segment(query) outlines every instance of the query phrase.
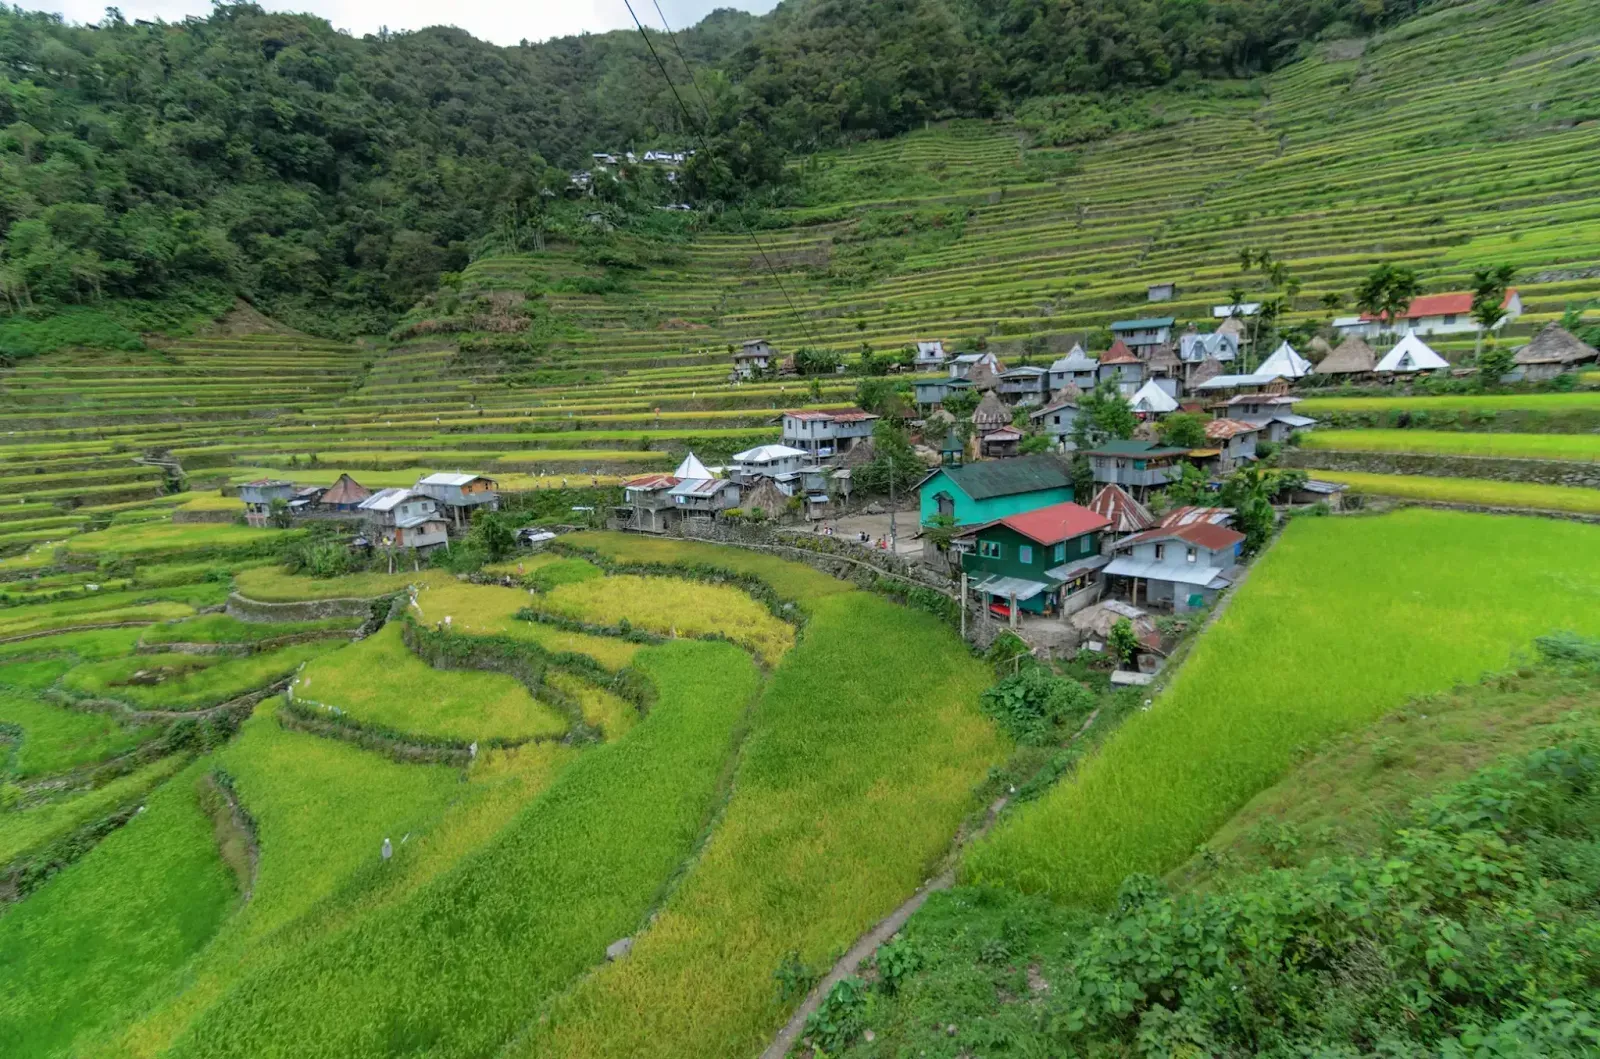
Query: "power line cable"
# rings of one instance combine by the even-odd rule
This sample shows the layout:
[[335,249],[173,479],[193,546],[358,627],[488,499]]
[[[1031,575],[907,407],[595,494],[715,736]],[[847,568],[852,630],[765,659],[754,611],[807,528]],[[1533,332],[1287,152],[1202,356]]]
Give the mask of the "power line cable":
[[[623,0],[646,46],[662,73],[680,110],[707,156],[715,162],[715,156],[701,122],[696,121],[685,104],[661,57],[655,48],[632,6],[631,0]],[[817,346],[818,342],[806,319],[799,311],[755,233],[741,218],[741,223],[792,313],[813,346]],[[689,80],[693,83],[709,121],[710,113],[709,108],[693,74],[689,70]],[[662,21],[687,71],[688,65],[664,16]],[[657,3],[657,13],[661,13]]]

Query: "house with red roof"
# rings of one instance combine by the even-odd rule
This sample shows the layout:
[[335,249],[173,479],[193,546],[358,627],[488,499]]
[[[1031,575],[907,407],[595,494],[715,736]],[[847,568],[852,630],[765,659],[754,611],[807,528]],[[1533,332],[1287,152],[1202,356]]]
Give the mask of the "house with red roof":
[[1015,619],[1017,611],[1042,615],[1066,615],[1099,598],[1099,572],[1110,560],[1100,549],[1101,535],[1113,528],[1110,519],[1076,503],[1063,502],[1008,516],[968,529],[953,539],[953,548],[961,554],[961,570],[967,575],[968,586],[996,616]]
[[1108,351],[1100,356],[1098,362],[1099,382],[1111,381],[1122,387],[1136,387],[1143,382],[1145,375],[1145,364],[1121,338],[1117,338]]
[[[1365,338],[1375,338],[1384,333],[1403,333],[1408,330],[1421,335],[1467,333],[1475,332],[1479,326],[1472,316],[1473,293],[1469,292],[1451,292],[1416,297],[1403,315],[1391,325],[1371,313],[1337,318],[1331,324],[1343,335],[1356,335]],[[1518,290],[1507,289],[1502,305],[1507,314],[1496,324],[1495,330],[1499,331],[1522,314],[1523,306]]]
[[1162,526],[1125,538],[1114,545],[1115,558],[1103,569],[1112,591],[1136,605],[1145,605],[1170,607],[1176,613],[1210,605],[1220,593],[1237,580],[1244,535],[1217,523],[1199,518]]

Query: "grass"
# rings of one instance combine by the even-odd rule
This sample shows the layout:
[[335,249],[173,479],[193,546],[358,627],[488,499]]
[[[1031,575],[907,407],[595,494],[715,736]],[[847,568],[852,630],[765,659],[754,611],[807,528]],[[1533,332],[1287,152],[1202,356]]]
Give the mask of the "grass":
[[190,555],[207,552],[222,555],[264,555],[303,535],[304,531],[261,529],[227,523],[219,524],[204,523],[178,524],[153,522],[140,525],[92,532],[69,538],[64,546],[70,554],[103,557],[147,557],[155,555]]
[[638,929],[663,884],[686,856],[704,823],[737,723],[757,685],[757,670],[731,645],[682,642],[643,650],[637,662],[662,691],[658,704],[624,739],[585,751],[487,847],[468,856],[413,895],[322,939],[283,963],[250,975],[193,1024],[168,1053],[174,1058],[242,1056],[263,1059],[317,1054],[355,1058],[424,1052],[437,1059],[493,1053],[554,992],[601,959],[605,945]]
[[682,1057],[755,1055],[788,1010],[775,991],[773,973],[791,950],[810,966],[822,966],[927,879],[973,801],[973,789],[1005,754],[1004,742],[976,706],[991,677],[936,620],[857,591],[820,598],[800,644],[776,668],[755,712],[728,809],[705,852],[625,961],[608,965],[576,986],[518,1055],[605,1057]]
[[1520,756],[1556,741],[1553,733],[1569,722],[1600,719],[1600,687],[1593,678],[1563,676],[1549,667],[1529,667],[1495,676],[1481,683],[1416,698],[1368,727],[1339,738],[1279,782],[1258,794],[1209,838],[1206,855],[1193,858],[1173,874],[1173,882],[1189,889],[1267,868],[1305,864],[1318,857],[1356,856],[1380,845],[1385,831],[1416,800],[1459,782],[1500,758]]
[[263,566],[239,571],[234,578],[235,590],[247,598],[262,602],[290,602],[342,598],[370,599],[401,591],[419,578],[416,573],[362,573],[333,578],[319,578],[288,574],[277,566]]
[[1411,695],[1434,692],[1502,665],[1536,636],[1564,626],[1592,635],[1600,631],[1600,567],[1586,526],[1533,519],[1411,509],[1382,517],[1296,520],[1263,559],[1151,709],[1136,715],[1070,780],[1009,816],[965,857],[964,877],[975,884],[1002,885],[1067,901],[1104,903],[1129,872],[1163,873],[1177,865],[1245,802],[1283,775],[1306,748],[1370,722]]
[[126,623],[148,624],[192,616],[197,608],[186,603],[167,601],[154,601],[145,603],[130,603],[101,610],[82,609],[66,613],[53,612],[49,606],[33,606],[0,613],[0,639],[27,636],[31,637],[61,630]]
[[639,648],[638,644],[613,637],[566,631],[542,623],[516,620],[515,615],[534,602],[526,590],[466,584],[447,576],[435,576],[427,579],[419,588],[414,609],[419,620],[436,625],[448,615],[453,631],[489,635],[502,635],[530,641],[553,653],[569,652],[587,655],[608,669],[617,670],[627,666]]
[[15,659],[45,657],[54,654],[69,654],[83,660],[91,660],[122,655],[131,652],[139,640],[144,630],[135,628],[93,630],[37,637],[0,644],[0,663]]
[[169,653],[145,654],[84,663],[68,671],[60,682],[63,689],[78,696],[111,699],[142,710],[193,711],[214,706],[268,686],[293,674],[301,665],[334,650],[338,644],[315,642],[239,657]]
[[1481,433],[1398,430],[1320,430],[1303,436],[1299,447],[1311,450],[1416,453],[1436,455],[1539,459],[1585,462],[1600,460],[1600,435]]
[[636,627],[671,636],[722,635],[755,652],[769,664],[774,664],[794,645],[795,630],[741,590],[728,585],[704,584],[668,578],[619,575],[602,579],[571,582],[556,587],[535,599],[534,608],[549,614],[609,626],[626,621]]
[[1484,506],[1592,514],[1600,514],[1600,492],[1593,489],[1483,479],[1376,474],[1318,469],[1316,477],[1346,484],[1355,492],[1412,499]]
[[185,643],[228,645],[254,645],[264,641],[297,636],[337,636],[354,632],[362,624],[359,618],[336,618],[299,622],[246,622],[224,614],[206,614],[180,621],[157,624],[144,629],[140,642],[146,645]]
[[[159,732],[155,727],[135,728],[123,727],[112,715],[71,710],[42,700],[26,692],[0,688],[0,725],[16,726],[21,731],[8,766],[0,755],[0,778],[27,779],[61,772],[116,756],[134,748]],[[0,684],[8,678],[8,668],[0,668]]]
[[235,880],[218,856],[211,819],[198,805],[193,784],[202,766],[196,765],[174,777],[148,798],[146,809],[0,920],[0,1053],[19,1059],[57,1055],[69,1050],[73,1042],[110,1022],[151,984],[180,966],[211,937],[236,898]]
[[584,721],[600,729],[607,740],[615,740],[624,736],[640,719],[639,711],[635,706],[611,692],[569,673],[552,669],[546,673],[546,681],[558,690],[564,692],[578,701]]
[[684,541],[667,541],[638,535],[609,532],[582,532],[562,538],[576,547],[591,549],[617,562],[628,564],[701,565],[758,577],[785,599],[804,602],[853,589],[849,584],[800,563],[786,561],[759,552]]
[[0,865],[6,865],[33,850],[40,848],[141,798],[188,763],[184,756],[168,756],[129,774],[115,778],[99,787],[0,811]]
[[242,515],[244,511],[244,502],[237,497],[224,496],[220,494],[202,493],[195,496],[179,506],[177,510],[195,512],[234,512]]
[[1431,396],[1355,397],[1308,397],[1296,406],[1296,412],[1314,417],[1334,412],[1439,411],[1493,412],[1498,411],[1540,411],[1549,412],[1600,411],[1600,392],[1580,391],[1568,393],[1447,395]]
[[335,707],[357,722],[398,732],[465,743],[495,739],[516,741],[560,736],[568,730],[566,718],[548,704],[538,701],[518,679],[501,673],[434,669],[411,653],[401,640],[401,626],[394,622],[367,639],[325,656],[307,666],[293,687],[296,698]]

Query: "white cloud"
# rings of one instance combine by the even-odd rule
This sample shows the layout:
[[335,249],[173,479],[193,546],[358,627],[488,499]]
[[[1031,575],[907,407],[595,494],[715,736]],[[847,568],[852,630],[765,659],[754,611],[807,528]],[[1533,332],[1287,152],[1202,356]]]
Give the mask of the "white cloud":
[[[391,30],[413,30],[441,24],[455,25],[480,38],[508,46],[524,39],[536,41],[558,36],[634,27],[623,0],[522,0],[457,0],[444,6],[430,0],[260,0],[268,10],[310,12],[357,36],[375,32],[385,25]],[[661,9],[675,30],[694,23],[717,7],[734,7],[759,13],[771,10],[777,0],[660,0]],[[126,0],[118,5],[127,19],[178,21],[189,15],[203,16],[211,10],[210,0]],[[103,16],[105,0],[33,0],[43,9],[58,12],[72,22],[98,22]],[[652,0],[633,0],[635,11],[647,27],[658,28],[660,23]]]

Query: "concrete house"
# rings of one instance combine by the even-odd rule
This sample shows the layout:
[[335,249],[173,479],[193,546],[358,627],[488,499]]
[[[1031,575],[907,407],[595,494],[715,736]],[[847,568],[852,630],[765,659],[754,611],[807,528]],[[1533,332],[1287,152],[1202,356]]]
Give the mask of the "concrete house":
[[667,532],[687,517],[710,518],[725,510],[738,506],[741,494],[740,485],[731,479],[717,479],[691,451],[672,474],[654,474],[635,477],[624,482],[623,503],[613,509],[615,528],[654,533]]
[[1230,332],[1219,331],[1208,333],[1200,333],[1192,326],[1179,337],[1177,352],[1181,366],[1184,386],[1193,386],[1202,380],[1198,369],[1209,361],[1216,364],[1220,374],[1220,365],[1232,363],[1237,359],[1239,352],[1238,338]]
[[880,416],[855,409],[834,412],[807,410],[785,411],[781,418],[783,444],[806,452],[814,462],[833,458],[848,452],[871,437],[873,428]]
[[983,461],[971,464],[943,466],[929,473],[917,485],[921,525],[929,525],[937,515],[953,516],[957,525],[966,526],[989,522],[1048,505],[1071,501],[1073,494],[1070,477],[1063,463],[1047,455],[1029,455],[1005,460]]
[[1151,489],[1168,484],[1179,476],[1179,463],[1188,453],[1189,449],[1165,446],[1150,441],[1115,440],[1087,452],[1096,483],[1120,485],[1136,496],[1147,497]]
[[371,527],[369,535],[386,543],[423,552],[448,543],[448,532],[446,519],[434,497],[403,488],[385,488],[374,493],[358,505],[358,510],[365,515]]
[[748,379],[772,370],[779,358],[779,352],[765,339],[755,339],[743,342],[733,355],[733,370],[738,377]]
[[1093,602],[1099,595],[1098,571],[1110,561],[1100,550],[1100,535],[1111,526],[1105,517],[1074,503],[1064,502],[1013,515],[971,529],[956,538],[963,572],[967,575],[969,591],[977,594],[994,614],[1014,620],[1018,611],[1048,616],[1070,613]]
[[1531,342],[1521,348],[1515,355],[1515,374],[1530,381],[1545,380],[1585,364],[1595,364],[1600,352],[1557,324],[1551,323],[1544,327]]
[[498,510],[499,503],[497,483],[488,477],[476,474],[439,472],[420,478],[412,490],[436,500],[440,511],[458,531],[468,526],[474,511],[481,508],[491,511]]
[[1145,379],[1145,364],[1121,338],[1115,340],[1109,350],[1098,359],[1099,381],[1110,381],[1120,386],[1129,386],[1136,389]]
[[[1372,339],[1383,333],[1401,328],[1423,335],[1473,333],[1479,328],[1472,316],[1473,293],[1469,292],[1452,292],[1441,294],[1419,296],[1410,303],[1404,315],[1396,319],[1392,327],[1371,313],[1337,318],[1332,323],[1334,328],[1343,335],[1353,334]],[[1507,314],[1494,327],[1497,332],[1519,317],[1524,310],[1518,290],[1509,289],[1501,303]]]
[[1110,326],[1111,332],[1135,353],[1140,353],[1171,341],[1173,327],[1176,320],[1172,317],[1150,317],[1113,322]]
[[1049,392],[1049,372],[1046,368],[1026,366],[1011,369],[1001,373],[998,391],[1002,399],[1013,405],[1027,407],[1043,404]]
[[938,371],[943,369],[946,359],[946,355],[942,340],[917,340],[916,345],[916,355],[914,365],[917,371]]
[[761,477],[776,478],[799,471],[811,462],[808,453],[803,450],[780,444],[768,444],[745,450],[733,455],[731,476],[743,484]]
[[1316,423],[1315,419],[1294,413],[1293,408],[1302,398],[1283,393],[1239,394],[1216,406],[1218,416],[1258,426],[1262,429],[1262,435],[1257,439],[1277,443],[1283,441],[1294,431],[1311,429]]
[[1177,297],[1177,288],[1175,283],[1166,282],[1164,283],[1152,284],[1147,286],[1147,300],[1152,303],[1170,301]]
[[960,354],[949,360],[948,365],[949,377],[953,379],[971,379],[973,371],[981,367],[997,376],[1005,370],[1003,363],[991,352]]
[[1230,473],[1243,463],[1253,461],[1257,458],[1256,443],[1265,428],[1260,425],[1231,419],[1221,418],[1208,421],[1205,428],[1210,447],[1204,467],[1213,474],[1225,475]]
[[973,390],[973,385],[968,379],[942,377],[934,379],[920,379],[913,382],[915,404],[923,408],[930,408],[940,404],[950,395]]
[[1065,392],[1058,392],[1046,405],[1029,413],[1030,420],[1044,433],[1050,436],[1058,451],[1067,451],[1076,447],[1072,436],[1079,411],[1076,396]]
[[1131,603],[1150,605],[1166,605],[1178,613],[1208,605],[1237,578],[1240,551],[1245,535],[1207,521],[1187,524],[1149,530],[1124,539],[1114,546],[1115,557],[1105,568],[1106,577],[1115,580],[1113,590],[1125,595]]
[[286,505],[295,493],[294,483],[284,480],[264,478],[240,485],[239,497],[245,505],[247,525],[262,527],[267,526],[273,500],[280,500]]
[[1099,362],[1094,358],[1089,357],[1080,344],[1074,344],[1070,352],[1065,356],[1052,363],[1049,368],[1049,387],[1052,392],[1058,391],[1068,385],[1074,385],[1082,391],[1094,390],[1099,378]]

